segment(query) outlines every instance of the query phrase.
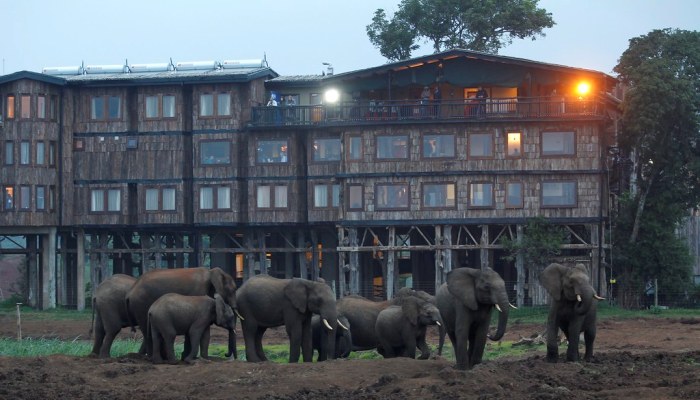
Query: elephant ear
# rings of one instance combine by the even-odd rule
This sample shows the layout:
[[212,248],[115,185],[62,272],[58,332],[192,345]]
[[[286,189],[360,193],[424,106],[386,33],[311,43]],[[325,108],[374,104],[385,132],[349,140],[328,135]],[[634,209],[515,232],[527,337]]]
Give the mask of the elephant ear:
[[459,268],[449,272],[447,276],[447,285],[448,291],[472,311],[476,311],[478,307],[476,296],[476,281],[479,271],[471,268]]
[[285,286],[284,291],[285,297],[290,301],[294,308],[298,310],[301,313],[307,313],[308,294],[308,290],[307,286],[303,280],[296,278],[294,278]]
[[225,304],[223,299],[217,292],[214,297],[216,312],[216,324],[219,326],[224,326],[226,322],[225,315]]
[[213,268],[209,271],[210,281],[215,290],[215,292],[221,295],[225,295],[224,287],[225,283],[224,282],[224,273],[220,268],[216,267],[217,268]]
[[418,299],[410,297],[405,299],[402,303],[402,311],[404,315],[409,321],[412,325],[416,326],[418,323],[418,319],[420,311],[420,307]]
[[540,283],[545,288],[555,301],[560,301],[562,292],[562,280],[566,267],[560,264],[552,263],[541,272],[539,276]]

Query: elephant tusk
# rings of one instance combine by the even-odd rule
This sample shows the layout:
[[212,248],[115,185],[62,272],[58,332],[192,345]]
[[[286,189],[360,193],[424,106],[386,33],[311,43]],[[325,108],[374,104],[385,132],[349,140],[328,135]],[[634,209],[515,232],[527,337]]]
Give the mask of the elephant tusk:
[[576,296],[577,302],[581,302],[582,300],[581,296],[578,294]]
[[595,296],[594,294],[594,298],[598,300],[605,300],[605,298],[601,297],[596,294]]
[[343,329],[347,331],[349,331],[349,329],[345,326],[338,320],[337,321],[338,325]]
[[517,310],[519,308],[514,305],[510,303],[509,302],[509,306],[512,308]]
[[324,317],[323,322],[324,324],[328,330],[333,330],[333,329],[325,318]]
[[495,304],[495,308],[500,312],[503,312],[499,305],[497,304]]
[[234,309],[236,315],[238,316],[241,321],[245,320],[236,308],[235,311]]
[[437,326],[441,327],[443,325],[438,321],[436,321]]

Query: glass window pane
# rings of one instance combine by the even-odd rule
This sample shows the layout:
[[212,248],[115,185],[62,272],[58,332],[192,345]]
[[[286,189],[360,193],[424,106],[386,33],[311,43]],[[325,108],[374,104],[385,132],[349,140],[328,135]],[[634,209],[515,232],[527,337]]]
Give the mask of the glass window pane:
[[37,114],[38,118],[45,119],[46,117],[46,97],[41,95],[37,97]]
[[49,144],[49,155],[48,153],[49,159],[49,165],[54,166],[56,165],[56,149],[57,149],[55,141],[50,141]]
[[574,132],[542,132],[542,155],[575,155],[575,137]]
[[286,140],[271,140],[267,141],[258,141],[257,155],[256,159],[258,163],[283,163],[288,161],[287,149],[288,149]]
[[45,208],[45,187],[43,186],[37,186],[36,189],[36,209],[39,210],[44,210]]
[[455,140],[454,135],[423,135],[423,156],[427,158],[443,158],[454,157],[455,153]]
[[200,116],[212,116],[213,114],[213,95],[209,94],[203,94],[201,95],[200,96]]
[[470,205],[476,207],[487,207],[492,206],[493,200],[493,185],[490,183],[474,183],[470,185]]
[[91,193],[91,211],[98,212],[104,211],[104,191],[102,190],[92,190]]
[[30,142],[26,141],[22,141],[20,147],[20,164],[23,165],[28,165],[30,162]]
[[14,143],[9,141],[5,142],[5,163],[6,165],[10,165],[14,163]]
[[175,96],[169,95],[164,95],[162,99],[163,117],[166,118],[174,118],[175,116]]
[[7,100],[6,105],[6,117],[7,119],[11,119],[15,118],[15,96],[9,95],[6,100]]
[[95,120],[99,120],[104,119],[104,99],[101,97],[93,97],[91,104],[91,119]]
[[517,157],[521,156],[521,133],[507,133],[507,155],[511,157]]
[[257,208],[270,208],[270,186],[257,186]]
[[176,190],[173,188],[164,188],[162,191],[162,203],[163,201],[162,209],[168,211],[174,211],[176,208],[175,203],[176,205],[176,196],[175,198]]
[[339,207],[340,205],[340,185],[335,184],[337,185],[332,185],[332,206],[335,207]]
[[542,187],[542,206],[576,206],[576,182],[543,182]]
[[45,143],[43,142],[37,142],[36,145],[36,163],[37,165],[41,165],[45,164]]
[[275,207],[278,208],[286,208],[287,206],[287,186],[276,186],[275,189]]
[[222,186],[217,188],[217,209],[230,209],[231,207],[230,188],[226,186]]
[[408,136],[379,136],[377,139],[377,158],[381,159],[384,158],[408,158]]
[[332,138],[330,139],[315,139],[313,142],[313,161],[340,161],[340,138]]
[[21,114],[21,118],[30,118],[31,116],[31,96],[27,95],[23,95],[20,97],[21,101],[20,107]]
[[425,184],[423,187],[423,203],[425,207],[454,207],[456,203],[455,196],[455,184]]
[[328,206],[328,185],[318,184],[320,185],[314,185],[314,207],[323,208]]
[[230,93],[222,93],[218,94],[217,105],[217,115],[222,116],[227,115],[231,115],[230,102]]
[[150,189],[146,189],[146,200],[145,209],[148,211],[158,210],[158,198],[159,190],[155,188],[148,188]]
[[219,164],[230,164],[231,161],[230,156],[230,142],[226,141],[210,141],[206,142],[201,142],[200,162],[204,165]]
[[493,156],[492,144],[493,142],[491,134],[471,134],[469,137],[469,153],[470,157],[489,157]]
[[11,186],[6,186],[3,188],[4,204],[4,209],[7,210],[12,210],[14,207],[14,188]]
[[348,209],[363,209],[363,186],[357,185],[353,185],[348,187],[349,196],[348,197]]
[[409,200],[408,185],[400,185],[393,184],[389,185],[376,185],[376,205],[377,209],[384,209],[409,208]]
[[158,96],[147,96],[146,99],[146,118],[156,118],[159,116],[158,113]]
[[53,95],[50,97],[49,110],[49,115],[51,120],[56,120],[57,118],[57,105],[58,99],[57,101],[57,96]]
[[56,189],[55,191],[55,186],[49,186],[49,199],[48,197],[49,203],[49,209],[51,210],[55,210],[55,205],[56,207],[55,201],[56,197],[55,195]]
[[29,209],[30,208],[31,200],[31,190],[30,186],[20,186],[20,209],[25,210]]
[[522,183],[518,182],[509,182],[506,186],[506,207],[523,207],[523,196]]
[[120,199],[121,201],[120,194],[120,190],[116,189],[109,189],[107,195],[108,193],[108,201],[107,205],[108,207],[108,211],[120,211]]
[[110,96],[109,99],[109,106],[108,115],[109,119],[117,119],[121,118],[121,101],[120,97],[114,96]]
[[209,187],[202,187],[200,190],[200,209],[212,209],[213,207],[213,188]]
[[362,156],[361,141],[361,137],[357,136],[349,137],[349,145],[348,158],[351,160],[360,160]]

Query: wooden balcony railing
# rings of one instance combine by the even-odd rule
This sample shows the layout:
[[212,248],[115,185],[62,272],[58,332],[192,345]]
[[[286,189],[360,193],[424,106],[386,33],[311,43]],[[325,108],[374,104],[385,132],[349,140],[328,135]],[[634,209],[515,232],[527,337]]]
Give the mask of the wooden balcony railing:
[[519,97],[515,98],[492,98],[482,102],[475,99],[437,102],[401,101],[369,101],[307,106],[252,107],[252,118],[248,126],[259,127],[289,125],[293,126],[359,124],[396,121],[447,120],[487,120],[510,119],[573,119],[583,117],[602,116],[604,111],[602,103],[596,99],[588,99],[557,97]]

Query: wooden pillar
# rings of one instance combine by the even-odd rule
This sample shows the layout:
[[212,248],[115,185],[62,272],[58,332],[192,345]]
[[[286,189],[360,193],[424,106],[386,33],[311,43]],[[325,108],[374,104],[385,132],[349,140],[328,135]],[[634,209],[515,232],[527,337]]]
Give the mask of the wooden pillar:
[[[441,249],[436,249],[434,253],[434,261],[435,275],[435,290],[441,286],[444,281],[445,277],[444,266],[444,262],[443,258],[444,254]],[[442,231],[442,225],[435,225],[434,230],[435,244],[438,245],[441,243]]]
[[257,233],[257,238],[259,253],[258,261],[259,263],[260,274],[267,275],[268,273],[267,265],[266,244],[266,239],[264,230],[260,229]]
[[442,250],[443,254],[443,267],[442,265],[443,272],[442,279],[442,283],[446,282],[446,277],[448,273],[452,270],[452,262],[453,264],[452,256],[453,252],[451,248],[452,244],[452,226],[450,225],[443,226],[442,243],[443,246],[447,246],[448,247]]
[[[526,278],[524,262],[524,256],[519,252],[516,256],[515,264],[517,276],[516,291],[516,298],[517,306],[520,307],[524,306],[525,302],[525,282]],[[523,241],[523,225],[516,225],[516,242],[519,244]]]
[[255,265],[255,254],[252,250],[255,248],[254,244],[253,235],[254,233],[250,231],[246,231],[244,239],[246,248],[248,250],[245,254],[244,276],[244,280],[247,280],[251,277],[255,275],[254,269]]
[[311,252],[312,256],[311,265],[311,280],[315,281],[319,279],[320,273],[319,261],[318,242],[318,236],[316,230],[312,228],[311,233],[311,245],[312,247]]
[[600,263],[600,254],[599,245],[600,241],[599,230],[599,224],[592,224],[587,227],[590,231],[590,243],[592,247],[591,254],[591,282],[593,287],[596,291],[596,293],[602,293],[603,291],[604,284],[601,284]]
[[[347,293],[346,282],[346,266],[347,254],[343,251],[338,251],[338,267],[339,289],[338,294],[340,298],[344,297]],[[339,246],[346,246],[345,230],[341,227],[337,227],[338,243]]]
[[[307,265],[306,254],[303,250],[298,252],[299,269],[300,277],[304,279],[308,279],[308,270]],[[297,234],[297,247],[301,250],[306,248],[305,236],[303,230],[299,230]]]
[[350,253],[350,294],[359,294],[360,281],[359,272],[359,256],[357,248],[358,244],[357,229],[355,228],[348,229],[348,233],[350,245],[353,249]]
[[[81,311],[85,309],[85,243],[85,236],[84,232],[81,228],[77,233],[76,250],[76,288],[77,310]],[[90,275],[86,279],[91,280]]]
[[483,271],[490,266],[490,262],[489,258],[490,254],[489,245],[489,225],[482,225],[481,227],[482,231],[480,245],[481,249],[480,250],[480,267]]
[[[395,250],[389,250],[385,252],[386,260],[386,272],[385,276],[386,288],[386,299],[392,299],[394,294],[397,290],[398,282],[398,269],[395,263]],[[388,238],[388,246],[391,247],[395,246],[395,235],[396,227],[389,227]]]
[[[154,234],[154,240],[153,247],[155,254],[154,256],[155,260],[155,268],[159,269],[162,268],[162,259],[163,255],[162,251],[163,243],[163,235],[158,233]],[[205,264],[200,264],[203,265]]]
[[56,292],[57,305],[67,305],[67,278],[65,270],[66,268],[66,264],[65,260],[66,254],[63,250],[65,250],[68,236],[70,234],[66,233],[62,235],[57,235],[60,240],[60,248],[56,250],[56,276],[57,288],[56,286],[57,294]]
[[41,308],[44,309],[56,308],[56,245],[56,228],[49,228],[49,234],[41,235],[42,267],[42,298]]

